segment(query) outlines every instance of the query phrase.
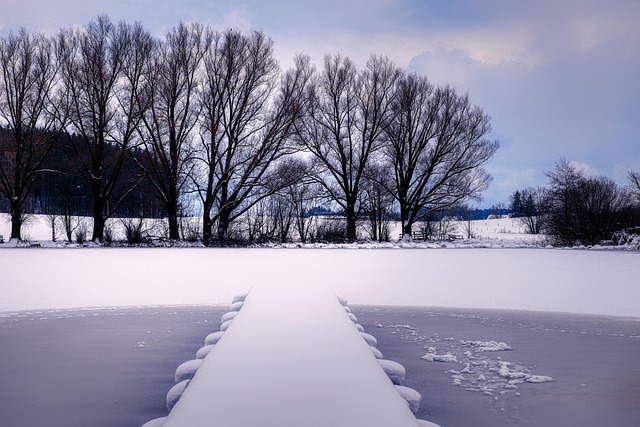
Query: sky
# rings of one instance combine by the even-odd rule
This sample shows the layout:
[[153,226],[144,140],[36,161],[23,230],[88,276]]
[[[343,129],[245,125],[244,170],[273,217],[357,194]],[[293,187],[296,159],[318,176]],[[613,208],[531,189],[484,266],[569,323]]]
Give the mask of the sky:
[[633,0],[503,0],[483,1],[461,0],[330,0],[318,1],[296,0],[93,0],[1,0],[0,35],[22,27],[54,35],[62,27],[86,24],[100,14],[107,14],[114,20],[139,21],[158,37],[180,21],[197,21],[220,30],[231,28],[243,31],[262,30],[274,40],[276,56],[284,69],[290,66],[294,55],[304,52],[319,67],[325,54],[339,53],[349,57],[362,67],[371,54],[387,56],[404,70],[425,75],[434,83],[452,85],[492,117],[492,132],[489,138],[500,141],[501,147],[487,167],[494,179],[484,196],[481,207],[508,202],[509,195],[519,188],[546,185],[545,171],[550,171],[561,157],[570,161],[590,175],[606,175],[625,185],[629,170],[640,171],[640,24],[640,2]]

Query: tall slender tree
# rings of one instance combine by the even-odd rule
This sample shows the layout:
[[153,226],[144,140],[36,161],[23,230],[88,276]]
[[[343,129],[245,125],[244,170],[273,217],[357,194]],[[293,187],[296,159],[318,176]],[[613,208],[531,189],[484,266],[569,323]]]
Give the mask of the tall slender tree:
[[273,42],[261,32],[245,35],[233,30],[221,33],[213,33],[211,46],[204,58],[204,77],[202,98],[201,142],[198,155],[201,166],[198,176],[194,178],[203,207],[203,242],[208,245],[213,237],[213,227],[217,224],[216,239],[221,242],[227,241],[231,222],[269,195],[288,185],[286,177],[278,176],[276,167],[279,160],[294,150],[291,140],[296,122],[304,111],[306,86],[313,71],[306,57],[296,57],[294,68],[282,74],[273,55]]
[[399,204],[403,234],[410,238],[413,224],[418,220],[423,219],[433,212],[448,208],[471,198],[477,198],[482,190],[486,189],[491,179],[490,175],[481,167],[491,159],[500,144],[485,138],[491,129],[489,116],[480,108],[472,105],[468,97],[459,95],[449,86],[435,87],[424,77],[411,74],[404,77],[398,84],[393,118],[386,129],[389,142],[385,154],[394,174],[393,193]]
[[23,219],[23,206],[30,196],[35,178],[56,135],[55,123],[53,119],[51,98],[56,81],[56,63],[51,41],[41,34],[32,34],[23,28],[0,39],[0,119],[8,129],[0,138],[0,190],[9,201],[11,214],[11,239],[21,239],[21,230]]
[[140,105],[136,95],[143,76],[142,72],[148,45],[145,41],[150,38],[140,24],[129,25],[123,22],[115,26],[107,16],[100,16],[82,29],[65,29],[60,32],[57,39],[57,48],[64,93],[64,113],[61,117],[67,132],[80,137],[70,139],[70,156],[91,192],[92,200],[93,231],[92,240],[103,241],[105,223],[119,207],[124,199],[142,180],[137,178],[133,181],[123,182],[121,175],[125,163],[130,160],[129,151],[134,145],[141,116]]
[[148,159],[146,165],[140,164],[152,183],[157,195],[168,211],[169,239],[179,239],[179,204],[193,166],[193,131],[198,119],[200,108],[197,101],[199,70],[209,42],[208,37],[202,25],[181,23],[168,32],[164,41],[156,44],[152,60],[148,61],[145,73],[147,81],[140,100],[144,126],[140,128]]
[[352,241],[357,239],[357,222],[361,208],[359,204],[365,172],[374,155],[383,145],[385,141],[384,130],[393,113],[391,106],[394,94],[394,85],[402,73],[389,59],[372,56],[367,63],[365,69],[358,71],[352,61],[338,55],[325,57],[323,72],[316,78],[308,111],[298,130],[298,137],[303,146],[314,155],[316,165],[323,175],[319,182],[325,189],[330,197],[334,201],[343,209],[347,224],[347,239]]

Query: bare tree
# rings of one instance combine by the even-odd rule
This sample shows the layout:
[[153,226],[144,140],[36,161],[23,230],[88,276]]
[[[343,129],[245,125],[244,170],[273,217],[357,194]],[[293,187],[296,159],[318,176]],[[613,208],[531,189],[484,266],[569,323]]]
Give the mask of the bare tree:
[[307,58],[297,56],[294,68],[282,75],[273,54],[273,42],[260,32],[244,35],[236,31],[230,30],[223,33],[212,33],[212,42],[204,60],[204,76],[202,97],[201,142],[198,156],[202,166],[194,180],[203,206],[203,242],[208,246],[213,236],[213,225],[217,225],[216,239],[222,243],[227,239],[230,223],[251,208],[252,204],[288,185],[288,181],[277,174],[277,162],[295,149],[290,142],[295,123],[304,111],[306,87],[312,73],[312,69]]
[[[198,24],[187,25],[182,23],[167,33],[166,38],[161,44],[156,44],[152,60],[146,63],[145,74],[147,81],[139,99],[143,116],[144,126],[140,129],[148,158],[147,165],[140,164],[152,183],[157,195],[167,209],[169,228],[169,238],[176,240],[180,237],[178,220],[180,199],[193,165],[193,129],[197,122],[199,111],[197,100],[198,92],[198,73],[208,42],[203,27]],[[150,44],[150,40],[145,40],[145,48]]]
[[[285,213],[291,217],[281,220],[286,227],[287,231],[291,226],[297,234],[298,239],[303,243],[308,240],[315,222],[315,217],[313,214],[313,209],[322,203],[323,196],[323,192],[318,184],[311,165],[308,161],[302,158],[292,156],[286,160],[280,170],[288,175],[289,184],[278,193],[279,200],[284,203],[281,213]],[[281,226],[281,241],[284,236],[285,227]]]
[[389,191],[391,178],[382,164],[378,164],[368,167],[365,173],[363,205],[367,215],[370,239],[382,242],[390,240],[390,228],[391,222],[394,218],[393,207],[395,200],[393,196]]
[[631,190],[634,195],[635,193],[636,200],[639,204],[640,202],[640,172],[638,171],[630,171],[628,174],[628,178],[631,186]]
[[598,244],[611,237],[613,232],[619,227],[620,214],[627,205],[628,201],[619,187],[612,179],[605,177],[587,177],[572,164],[563,159],[556,163],[555,170],[547,173],[551,187],[550,192],[551,198],[549,224],[549,233],[555,240],[557,244],[568,245],[574,245],[578,244],[591,245]]
[[365,69],[359,72],[354,64],[347,58],[336,55],[325,57],[323,72],[315,81],[312,99],[306,119],[300,127],[298,135],[302,143],[315,157],[317,165],[322,169],[324,176],[320,181],[332,200],[342,208],[346,217],[347,229],[347,239],[352,241],[357,239],[357,220],[360,213],[359,199],[361,195],[365,170],[374,155],[384,144],[384,126],[390,119],[394,85],[400,75],[399,69],[388,59],[372,56],[367,63]]
[[91,192],[92,200],[93,229],[92,240],[103,241],[105,221],[118,209],[124,199],[140,182],[142,178],[129,182],[122,182],[121,173],[125,164],[129,159],[129,151],[133,146],[140,118],[139,103],[137,98],[138,88],[141,80],[147,45],[139,42],[150,38],[139,24],[129,25],[122,23],[116,26],[104,15],[81,29],[67,29],[60,32],[57,41],[57,47],[64,93],[64,114],[61,118],[69,134],[76,133],[79,138],[70,138],[71,156]]
[[488,162],[500,144],[487,140],[486,135],[491,131],[490,118],[481,108],[472,105],[467,95],[460,96],[449,86],[435,87],[424,77],[411,74],[404,77],[398,84],[393,119],[387,128],[389,143],[386,152],[387,158],[394,172],[394,194],[399,204],[404,236],[411,236],[413,223],[428,216],[432,212],[448,208],[466,200],[479,198],[480,192],[487,188],[492,177],[481,167]]
[[526,227],[528,233],[533,234],[540,234],[546,226],[548,218],[550,199],[549,190],[543,187],[533,188],[529,187],[515,192],[511,198],[511,208],[515,217]]
[[51,41],[42,35],[28,33],[25,28],[0,39],[0,119],[8,129],[0,135],[0,190],[9,201],[11,214],[11,239],[21,239],[21,230],[23,219],[23,206],[30,196],[35,176],[39,171],[55,137],[56,131],[52,116],[47,109],[51,107],[51,98],[56,79],[56,64]]
[[462,237],[467,239],[471,239],[475,238],[473,222],[475,211],[466,204],[462,204],[454,207],[450,210],[455,214],[455,216],[458,222],[457,232],[462,232]]

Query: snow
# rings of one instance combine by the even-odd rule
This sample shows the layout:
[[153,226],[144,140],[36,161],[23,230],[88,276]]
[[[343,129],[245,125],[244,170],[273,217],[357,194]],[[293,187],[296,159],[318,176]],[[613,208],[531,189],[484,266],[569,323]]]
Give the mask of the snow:
[[414,414],[418,412],[422,398],[422,396],[415,390],[411,388],[405,386],[399,385],[395,385],[396,389],[400,394],[400,395],[407,403],[409,408]]
[[373,347],[375,347],[377,344],[377,339],[373,336],[365,332],[360,332],[360,334],[362,337],[367,343],[369,345]]
[[[166,419],[166,417],[162,417],[151,420],[143,425],[142,427],[162,427]],[[422,426],[423,424],[422,424],[418,424]],[[424,425],[428,425],[426,424],[424,424]]]
[[305,286],[322,283],[330,284],[336,292],[357,304],[484,308],[566,312],[640,317],[640,288],[637,284],[640,277],[640,252],[530,249],[407,250],[395,249],[358,250],[338,249],[311,250],[303,249],[205,249],[192,248],[148,249],[96,248],[77,250],[42,249],[0,249],[0,276],[3,284],[0,293],[0,312],[36,309],[154,305],[228,304],[235,294],[248,291],[253,284],[286,282]]
[[[375,337],[363,332],[346,303],[536,310],[640,317],[639,253],[634,251],[534,249],[530,246],[546,244],[514,232],[511,240],[500,237],[450,243],[427,243],[320,245],[323,250],[309,250],[315,246],[277,245],[273,248],[219,249],[177,248],[112,248],[66,249],[32,249],[10,248],[11,244],[0,245],[0,312],[34,309],[191,304],[218,304],[233,301],[230,312],[223,317],[223,332],[210,333],[195,359],[178,368],[175,379],[180,381],[167,394],[167,406],[207,420],[221,412],[229,412],[229,417],[245,419],[250,425],[271,425],[256,417],[272,412],[297,419],[289,425],[337,425],[326,418],[330,414],[342,415],[354,409],[339,406],[341,397],[353,405],[368,422],[348,422],[344,425],[403,425],[390,416],[399,410],[389,390],[399,391],[413,410],[420,399],[410,388],[392,387],[392,382],[401,383],[399,370],[377,353]],[[459,341],[442,348],[429,348],[422,360],[458,364],[448,371],[453,384],[491,396],[518,389],[518,384],[550,382],[553,378],[532,373],[532,367],[501,360],[488,354],[512,349],[504,341]],[[327,296],[317,290],[329,287],[341,296],[329,311],[322,311],[323,304],[301,306],[295,297],[299,292],[323,302]],[[320,386],[314,396],[304,395],[310,365],[322,370]],[[191,395],[211,383],[198,378],[208,378],[220,386],[206,404]],[[254,295],[269,301],[268,308],[245,315]],[[396,325],[413,335],[419,333],[408,325]],[[273,384],[277,384],[273,398],[257,400],[273,390]],[[371,408],[370,401],[381,402],[379,392],[386,403]],[[272,424],[286,426],[288,421],[277,418]],[[196,363],[201,365],[190,384]],[[225,396],[236,396],[237,401],[230,403]],[[415,418],[408,417],[408,425],[415,425]],[[305,417],[310,412],[316,416],[312,421]],[[385,407],[387,419],[378,414]],[[341,322],[333,321],[339,311]],[[140,340],[135,347],[147,347]],[[323,402],[313,397],[321,393]],[[455,352],[447,351],[456,344]]]
[[227,320],[221,324],[220,329],[221,332],[225,332],[231,325],[233,320]]
[[437,362],[448,363],[459,362],[456,356],[449,353],[439,355],[433,352],[429,352],[424,355],[420,358],[429,362]]
[[509,382],[510,385],[515,385],[522,382],[535,383],[539,383],[550,382],[554,379],[548,376],[534,375],[527,372],[521,371],[513,371],[509,369],[510,363],[505,361],[500,362],[500,367],[498,371],[498,375],[502,377],[507,379],[514,380]]
[[383,359],[383,354],[375,347],[371,346],[369,347],[371,351],[374,355],[376,359]]
[[230,312],[236,312],[240,310],[244,304],[242,301],[240,301],[232,303],[229,309]]
[[166,405],[167,409],[171,410],[181,398],[187,387],[191,381],[190,379],[186,379],[176,384],[168,391],[166,399]]
[[204,359],[208,354],[215,346],[215,344],[211,344],[213,345],[208,345],[204,346],[197,351],[196,354],[196,359]]
[[[427,351],[421,359],[428,362],[436,362],[447,363],[452,367],[445,372],[451,379],[451,385],[463,388],[468,391],[479,392],[487,396],[503,395],[511,391],[517,390],[519,384],[527,383],[536,384],[554,381],[552,377],[531,373],[535,366],[529,366],[519,363],[505,361],[497,352],[502,352],[514,350],[510,345],[500,341],[458,340],[451,337],[441,337],[436,334],[424,335],[420,330],[409,325],[398,325],[389,325],[396,330],[391,333],[399,333],[401,339],[411,340],[411,342],[424,344]],[[467,318],[464,314],[455,317]],[[484,319],[473,316],[477,320],[481,321]]]
[[401,364],[391,360],[381,359],[376,360],[380,366],[387,375],[394,385],[401,385],[405,378],[406,372],[405,368]]
[[205,337],[205,346],[213,345],[217,343],[222,337],[224,334],[224,332],[220,331],[216,332],[214,332]]
[[224,425],[230,427],[266,425],[321,427],[330,425],[334,427],[350,426],[387,427],[417,426],[417,420],[409,409],[416,411],[421,397],[414,389],[395,388],[329,287],[324,285],[298,286],[278,283],[254,285],[246,298],[245,304],[220,342],[210,352],[167,418],[163,427]]
[[221,323],[234,319],[238,313],[238,311],[230,311],[221,316]]
[[461,340],[460,343],[463,346],[472,347],[476,350],[481,351],[504,351],[513,350],[510,346],[503,342],[489,341],[484,342],[482,341],[469,341]]
[[175,382],[178,383],[184,380],[191,379],[193,378],[197,371],[201,366],[203,362],[203,359],[193,359],[185,362],[178,366],[175,373]]

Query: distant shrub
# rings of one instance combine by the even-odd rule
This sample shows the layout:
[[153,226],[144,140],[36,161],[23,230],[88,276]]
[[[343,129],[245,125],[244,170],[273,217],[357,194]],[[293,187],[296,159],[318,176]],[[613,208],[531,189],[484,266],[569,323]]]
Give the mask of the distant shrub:
[[137,244],[146,243],[148,239],[147,233],[145,227],[145,220],[141,218],[127,218],[121,220],[124,229],[125,235],[126,240],[128,244]]
[[331,219],[327,218],[326,220],[319,221],[312,236],[312,240],[316,242],[324,242],[339,243],[347,241],[347,224],[345,220],[339,219]]
[[88,229],[87,225],[82,221],[80,221],[75,231],[75,237],[76,243],[80,244],[84,244],[87,241]]

